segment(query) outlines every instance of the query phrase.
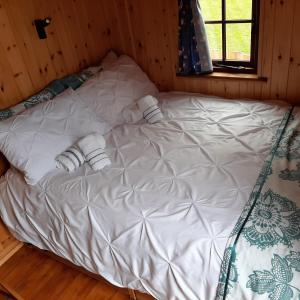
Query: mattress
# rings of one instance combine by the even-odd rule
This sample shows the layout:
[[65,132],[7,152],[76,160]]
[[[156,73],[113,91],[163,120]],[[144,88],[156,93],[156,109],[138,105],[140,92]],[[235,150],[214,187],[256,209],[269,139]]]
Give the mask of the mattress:
[[164,121],[156,124],[125,124],[115,128],[105,136],[107,143],[107,150],[113,165],[95,174],[87,165],[71,174],[57,170],[47,174],[36,186],[28,186],[19,172],[11,168],[0,182],[0,210],[2,219],[17,238],[43,249],[49,250],[92,272],[99,274],[115,285],[134,289],[149,293],[158,299],[200,299],[207,300],[215,298],[221,263],[227,240],[248,199],[264,161],[271,148],[273,138],[288,108],[286,104],[278,102],[234,101],[183,93],[166,93],[160,95],[161,108],[165,117]]

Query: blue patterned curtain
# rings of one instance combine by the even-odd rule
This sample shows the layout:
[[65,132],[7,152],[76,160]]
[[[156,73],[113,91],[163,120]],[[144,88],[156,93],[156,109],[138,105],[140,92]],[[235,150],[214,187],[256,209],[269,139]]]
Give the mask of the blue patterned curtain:
[[204,21],[201,12],[200,6],[198,0],[178,0],[179,8],[179,57],[178,74],[181,75],[204,74],[211,73],[213,69],[212,61],[210,55],[207,39]]

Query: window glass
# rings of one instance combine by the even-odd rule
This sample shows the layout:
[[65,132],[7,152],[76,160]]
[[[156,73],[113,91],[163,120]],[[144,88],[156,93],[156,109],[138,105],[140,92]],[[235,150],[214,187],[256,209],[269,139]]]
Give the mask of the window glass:
[[252,19],[252,0],[226,0],[226,19],[229,20],[235,20],[248,19],[248,20]]
[[207,36],[210,49],[211,57],[214,60],[218,60],[222,59],[222,25],[220,24],[207,24],[206,27]]
[[200,0],[200,4],[201,10],[203,14],[205,22],[206,21],[208,20],[212,21],[221,20],[222,18],[222,9],[221,0]]
[[250,61],[251,57],[251,24],[247,23],[238,23],[234,24],[226,24],[226,42],[227,40],[226,47],[226,56],[227,60],[244,61]]
[[198,0],[204,17],[209,46],[212,58],[215,68],[222,69],[228,67],[232,70],[235,68],[239,70],[245,70],[245,72],[255,72],[257,65],[258,44],[259,0]]

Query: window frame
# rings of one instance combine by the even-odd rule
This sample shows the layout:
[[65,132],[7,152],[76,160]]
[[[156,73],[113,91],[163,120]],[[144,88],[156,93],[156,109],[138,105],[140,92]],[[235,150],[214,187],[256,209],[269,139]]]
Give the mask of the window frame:
[[[205,24],[222,24],[222,60],[213,60],[214,71],[219,72],[242,73],[248,73],[252,74],[257,72],[258,60],[259,36],[260,5],[260,0],[252,0],[252,19],[238,19],[226,20],[226,0],[221,0],[222,10],[222,15],[221,13],[222,20],[211,20],[205,21]],[[226,24],[252,24],[251,31],[251,40],[250,61],[226,60],[226,51],[227,53],[226,44],[227,43],[226,36],[227,31],[226,29]]]

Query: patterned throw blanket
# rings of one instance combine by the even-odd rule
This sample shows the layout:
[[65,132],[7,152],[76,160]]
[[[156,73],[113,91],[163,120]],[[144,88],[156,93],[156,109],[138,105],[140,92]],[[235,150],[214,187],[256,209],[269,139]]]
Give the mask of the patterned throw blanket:
[[217,294],[217,299],[232,299],[236,300],[243,299],[255,299],[284,300],[295,299],[300,300],[300,108],[295,107],[285,115],[274,139],[273,147],[264,165],[249,199],[229,239],[222,263]]

